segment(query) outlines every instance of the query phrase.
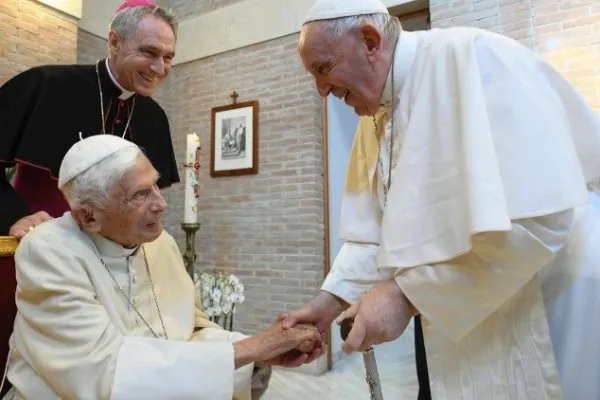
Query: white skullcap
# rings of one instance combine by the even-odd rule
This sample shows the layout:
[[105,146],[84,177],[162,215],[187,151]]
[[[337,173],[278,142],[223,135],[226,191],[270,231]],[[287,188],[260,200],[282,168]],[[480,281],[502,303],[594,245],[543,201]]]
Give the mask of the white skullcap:
[[96,164],[118,151],[130,147],[138,147],[134,143],[116,136],[109,134],[100,134],[91,136],[76,142],[68,151],[62,161],[59,172],[58,187],[61,188],[67,183]]
[[379,0],[317,0],[308,12],[304,19],[303,24],[313,21],[338,18],[371,14],[380,13],[389,14],[386,6]]

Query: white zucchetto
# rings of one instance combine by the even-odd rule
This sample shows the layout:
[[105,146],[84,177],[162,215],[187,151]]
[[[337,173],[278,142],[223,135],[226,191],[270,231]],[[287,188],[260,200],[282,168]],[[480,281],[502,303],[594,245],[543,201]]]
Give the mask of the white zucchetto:
[[129,141],[113,135],[107,134],[101,134],[88,137],[77,142],[69,149],[62,161],[59,172],[58,187],[61,188],[67,183],[96,164],[118,151],[125,148],[132,147],[138,147],[137,145]]
[[308,12],[304,19],[303,24],[313,21],[340,18],[354,16],[380,13],[389,14],[386,6],[379,0],[317,0]]

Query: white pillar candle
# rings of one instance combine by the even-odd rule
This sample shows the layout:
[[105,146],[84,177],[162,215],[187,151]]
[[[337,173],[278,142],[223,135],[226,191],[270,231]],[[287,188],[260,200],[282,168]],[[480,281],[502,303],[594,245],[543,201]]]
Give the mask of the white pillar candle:
[[200,140],[196,133],[187,134],[186,156],[185,165],[185,186],[184,209],[184,223],[198,223],[198,217],[197,208],[198,200],[197,196],[198,172],[196,166],[198,162],[198,151],[200,147]]

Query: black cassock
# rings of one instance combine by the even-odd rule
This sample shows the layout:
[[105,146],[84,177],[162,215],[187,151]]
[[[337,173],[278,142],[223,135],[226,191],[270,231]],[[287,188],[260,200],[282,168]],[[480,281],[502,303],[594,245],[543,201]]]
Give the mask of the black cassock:
[[[57,217],[69,209],[57,186],[58,172],[62,159],[71,146],[81,138],[102,133],[102,115],[96,65],[52,65],[32,68],[15,76],[0,88],[0,235],[6,235],[13,224],[21,218],[41,210],[48,212],[52,217]],[[164,111],[154,99],[135,94],[127,95],[114,82],[108,72],[105,59],[98,62],[98,68],[102,90],[106,133],[118,135],[139,145],[160,174],[158,185],[163,188],[180,181],[171,139],[168,119]],[[5,167],[18,165],[13,188],[4,173]],[[132,108],[131,120],[126,133],[125,129]]]

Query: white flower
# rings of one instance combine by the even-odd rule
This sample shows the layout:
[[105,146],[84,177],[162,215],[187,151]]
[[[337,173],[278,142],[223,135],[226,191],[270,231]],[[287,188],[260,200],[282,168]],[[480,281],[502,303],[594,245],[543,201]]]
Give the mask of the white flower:
[[212,317],[231,313],[236,311],[235,305],[245,302],[244,287],[236,275],[220,272],[214,272],[212,273],[203,273],[196,277],[203,305],[208,315]]

